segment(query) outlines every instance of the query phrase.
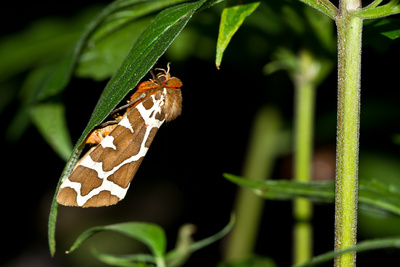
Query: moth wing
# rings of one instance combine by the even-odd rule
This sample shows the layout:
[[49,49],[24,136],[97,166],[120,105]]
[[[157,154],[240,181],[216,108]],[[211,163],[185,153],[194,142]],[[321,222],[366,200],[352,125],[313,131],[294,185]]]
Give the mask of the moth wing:
[[115,204],[124,198],[129,187],[130,183],[137,171],[157,131],[164,121],[165,115],[164,116],[163,106],[165,102],[165,94],[159,92],[145,99],[134,108],[128,112],[109,135],[108,135],[92,150],[83,157],[67,179],[61,184],[57,197],[58,203],[68,206],[93,207],[106,206]]

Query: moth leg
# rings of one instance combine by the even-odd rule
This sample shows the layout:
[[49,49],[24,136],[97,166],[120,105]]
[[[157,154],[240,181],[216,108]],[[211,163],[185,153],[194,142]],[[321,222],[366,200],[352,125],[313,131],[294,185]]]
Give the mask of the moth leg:
[[119,116],[117,117],[113,120],[110,120],[102,123],[97,127],[99,128],[103,128],[107,126],[117,124],[121,121],[122,117],[123,116]]
[[93,130],[86,139],[85,144],[96,145],[100,143],[117,125],[118,124],[114,124]]
[[113,110],[110,114],[109,116],[110,116],[121,110],[125,109],[133,105],[137,102],[145,97],[146,97],[146,93],[143,92],[143,93],[139,95],[135,98],[134,99],[129,101],[130,102],[126,104]]

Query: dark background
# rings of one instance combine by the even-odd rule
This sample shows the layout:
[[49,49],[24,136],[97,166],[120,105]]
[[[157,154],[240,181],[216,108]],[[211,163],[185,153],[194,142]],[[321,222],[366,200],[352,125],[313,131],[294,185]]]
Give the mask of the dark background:
[[[111,249],[113,253],[131,253],[135,242],[120,236],[106,233],[95,237],[71,255],[63,254],[81,232],[93,226],[130,221],[144,221],[159,224],[166,230],[169,249],[173,248],[178,228],[185,223],[194,223],[198,229],[194,237],[197,241],[216,233],[228,223],[237,187],[224,179],[222,173],[241,174],[254,115],[263,105],[273,105],[281,111],[287,128],[291,129],[293,108],[293,86],[284,71],[266,77],[262,72],[262,68],[270,59],[270,54],[258,59],[240,57],[240,41],[244,33],[239,31],[228,50],[220,71],[216,69],[212,57],[207,60],[194,57],[178,62],[172,62],[171,73],[183,81],[183,113],[178,119],[161,127],[124,200],[117,205],[109,208],[85,209],[60,207],[57,224],[57,252],[54,258],[50,258],[47,243],[47,222],[50,205],[58,179],[65,164],[47,144],[32,125],[18,142],[11,143],[2,137],[5,152],[2,165],[3,195],[3,250],[1,262],[2,266],[101,266],[90,254],[90,248],[94,246],[100,251]],[[360,155],[376,155],[398,161],[398,145],[393,144],[392,136],[399,133],[399,84],[398,79],[399,43],[377,36],[383,45],[369,45],[366,41],[363,51]],[[293,222],[290,202],[266,202],[256,253],[273,258],[279,266],[289,266],[291,262],[291,229]],[[9,2],[3,9],[1,38],[23,30],[38,18],[53,16],[68,18],[84,7],[100,3],[96,1],[75,1],[64,2],[25,2],[22,8],[17,2]],[[327,163],[334,164],[336,119],[336,71],[334,70],[321,85],[317,94],[315,142],[316,151],[322,151],[328,155]],[[94,82],[88,79],[74,78],[62,96],[66,104],[68,124],[74,142],[78,139],[85,126],[106,82]],[[316,205],[314,214],[315,255],[331,250],[333,246],[333,205]],[[221,241],[192,255],[186,266],[215,266],[220,259],[226,241]],[[399,253],[395,249],[360,254],[357,258],[359,266],[372,266],[383,261],[386,266],[397,266]],[[274,170],[274,178],[290,179],[290,154],[279,159]],[[4,131],[10,122],[19,105],[18,92],[15,98],[0,113]],[[208,32],[217,38],[218,23]],[[172,58],[160,58],[159,66],[163,67]],[[15,83],[21,82],[24,73],[15,78]],[[367,234],[360,232],[359,240],[368,237],[368,229]]]

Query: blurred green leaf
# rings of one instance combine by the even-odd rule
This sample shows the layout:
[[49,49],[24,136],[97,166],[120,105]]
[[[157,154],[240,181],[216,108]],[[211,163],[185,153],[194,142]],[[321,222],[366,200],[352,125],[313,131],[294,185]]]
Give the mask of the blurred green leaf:
[[320,0],[322,1],[310,0],[300,0],[300,1],[305,3],[319,11],[323,13],[329,17],[333,20],[335,20],[336,16],[337,16],[338,10],[335,5],[330,2],[332,1]]
[[[258,181],[246,179],[229,174],[224,174],[224,177],[233,182],[241,186],[252,188],[256,194],[266,199],[283,200],[290,200],[299,197],[304,197],[316,202],[334,202],[334,182],[320,182],[302,183],[294,181],[278,180]],[[374,180],[359,180],[359,203],[366,208],[378,209],[398,215],[400,215],[400,188],[392,184],[388,185],[377,180],[373,179]]]
[[332,251],[319,255],[315,257],[311,260],[305,263],[293,266],[294,267],[299,267],[314,266],[318,264],[332,260],[336,257],[340,255],[345,254],[349,252],[360,252],[374,250],[378,249],[393,248],[400,248],[400,237],[395,237],[393,238],[389,238],[372,240],[359,242],[358,244],[347,249],[342,250],[338,251]]
[[392,142],[397,145],[400,145],[400,134],[393,134],[391,140],[392,138]]
[[[154,257],[148,254],[143,254],[121,255],[113,255],[109,254],[101,253],[94,249],[92,249],[92,252],[95,257],[102,262],[114,266],[136,267],[141,267],[154,266],[155,262],[155,261]],[[150,264],[146,264],[146,262],[148,263]]]
[[20,106],[18,110],[15,113],[10,124],[7,127],[5,134],[7,141],[12,142],[17,142],[26,131],[31,124],[31,122],[28,111],[26,107]]
[[223,54],[230,41],[235,33],[243,23],[245,18],[255,11],[255,9],[259,6],[260,2],[248,1],[228,0],[227,5],[222,12],[220,25],[217,44],[216,61],[216,65],[219,70],[222,59]]
[[140,241],[146,245],[152,253],[155,259],[155,262],[163,262],[166,248],[166,239],[164,231],[158,226],[154,224],[149,223],[131,222],[126,222],[128,223],[123,223],[111,225],[94,227],[87,230],[80,235],[75,241],[68,252],[72,252],[76,249],[86,240],[96,234],[103,231],[110,231],[117,232]]
[[111,33],[93,44],[88,45],[83,52],[79,60],[75,74],[80,77],[89,78],[100,81],[109,78],[119,67],[131,48],[134,42],[145,28],[150,22],[151,17],[134,22],[129,25],[125,26],[117,31]]
[[47,103],[37,104],[30,107],[29,111],[33,121],[36,126],[44,138],[62,159],[66,161],[70,156],[73,147],[69,133],[66,123],[65,112],[65,108],[63,104],[59,103],[52,103]]
[[319,202],[334,202],[334,184],[331,182],[323,182],[303,183],[295,181],[283,180],[272,180],[260,181],[247,179],[237,176],[229,174],[224,174],[224,177],[232,182],[241,186],[252,188],[256,194],[262,197],[267,199],[278,200],[291,200],[297,197],[306,197],[314,201]]
[[[336,53],[337,48],[336,46],[337,42],[336,37],[335,26],[334,21],[314,9],[310,8],[304,8],[304,19],[308,25],[312,33],[311,34],[312,38],[311,42],[314,42],[314,49],[318,51],[322,50],[326,53],[332,53],[332,54]],[[313,40],[315,38],[317,42]]]
[[145,16],[172,5],[185,1],[186,0],[159,0],[155,1],[142,1],[119,10],[105,18],[104,22],[92,33],[81,55],[77,70],[77,75],[84,77],[90,77],[96,80],[102,80],[111,76],[119,67],[128,53],[132,45],[139,35],[150,22],[153,17]]
[[45,99],[56,95],[64,89],[68,83],[75,64],[75,58],[71,55],[73,55],[72,49],[65,53],[64,57],[52,65],[52,67],[47,74],[42,83],[37,89],[36,93],[35,93],[33,101],[37,102],[45,100]]
[[380,181],[376,179],[370,180],[359,180],[359,203],[367,205],[367,207],[378,208],[384,211],[394,213],[392,214],[400,215],[400,188],[393,184],[387,184]]
[[353,15],[365,20],[366,19],[377,19],[400,13],[400,5],[397,0],[392,0],[387,3],[388,4],[381,5],[379,4],[383,1],[375,1],[373,2],[369,5],[364,8],[360,9],[353,13]]
[[[364,22],[368,35],[373,34],[380,34],[392,40],[396,39],[400,37],[400,19],[392,18],[386,18],[384,19],[369,21]],[[369,42],[373,42],[373,40],[368,40]],[[372,39],[374,37],[370,36],[372,37],[368,39]]]
[[46,102],[37,102],[37,94],[54,66],[51,63],[37,68],[30,72],[26,79],[25,79],[21,89],[22,103],[8,128],[6,133],[9,140],[14,141],[18,140],[25,131],[32,121],[46,141],[63,160],[68,160],[72,150],[72,145],[67,126],[64,107],[59,100],[53,99]]
[[86,24],[89,19],[93,14],[94,9],[87,9],[75,17],[65,20],[58,18],[50,18],[42,19],[32,23],[30,26],[18,33],[3,37],[0,41],[0,72],[0,82],[8,79],[17,74],[25,71],[31,68],[56,61],[63,56],[66,50],[71,49],[78,38],[83,25]]
[[106,17],[100,26],[96,30],[92,35],[89,41],[89,46],[94,45],[103,39],[117,31],[119,31],[123,26],[127,25],[131,25],[133,21],[170,6],[180,3],[188,0],[154,0],[150,1],[136,0],[125,0],[120,2],[122,3],[118,7],[114,8],[114,12]]

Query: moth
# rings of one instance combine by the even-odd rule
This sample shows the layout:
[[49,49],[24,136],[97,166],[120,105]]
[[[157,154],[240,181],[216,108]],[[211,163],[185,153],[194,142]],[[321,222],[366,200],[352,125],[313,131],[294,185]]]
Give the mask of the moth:
[[70,175],[62,182],[57,195],[57,203],[67,206],[90,207],[108,206],[115,204],[124,198],[131,182],[137,171],[159,128],[164,122],[173,120],[182,113],[182,99],[181,90],[182,82],[178,78],[170,76],[168,64],[167,70],[162,69],[155,75],[151,70],[152,79],[139,84],[137,91],[132,95],[128,104],[114,111],[126,110],[125,114],[118,116],[112,121],[103,124],[89,135],[85,142],[94,146],[78,161]]

